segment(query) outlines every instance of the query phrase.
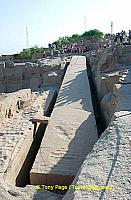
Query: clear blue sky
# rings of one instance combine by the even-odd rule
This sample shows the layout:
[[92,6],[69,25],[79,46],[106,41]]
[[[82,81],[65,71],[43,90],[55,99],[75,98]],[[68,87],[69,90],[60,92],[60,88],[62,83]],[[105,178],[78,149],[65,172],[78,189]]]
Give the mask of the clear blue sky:
[[86,24],[87,30],[94,28],[98,28],[105,33],[110,31],[110,24],[112,20],[114,23],[114,32],[120,31],[123,29],[127,31],[131,29],[131,25],[130,21],[131,17],[130,11],[131,7],[131,0],[119,1],[121,0],[0,0],[0,54],[16,53],[20,51],[24,48],[26,48],[26,26],[27,24],[29,35],[29,40],[30,46],[38,45],[39,46],[47,46],[48,43],[53,41],[57,39],[61,36],[71,35],[74,33],[80,34],[84,32],[84,16],[86,16]]

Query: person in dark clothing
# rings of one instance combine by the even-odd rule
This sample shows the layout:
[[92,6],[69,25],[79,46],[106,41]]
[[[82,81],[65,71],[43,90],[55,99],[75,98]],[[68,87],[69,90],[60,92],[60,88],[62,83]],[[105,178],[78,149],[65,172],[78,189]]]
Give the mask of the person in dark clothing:
[[123,37],[124,31],[122,30],[120,34],[120,42],[122,45],[123,41]]
[[128,43],[131,44],[131,30],[129,30],[129,36]]

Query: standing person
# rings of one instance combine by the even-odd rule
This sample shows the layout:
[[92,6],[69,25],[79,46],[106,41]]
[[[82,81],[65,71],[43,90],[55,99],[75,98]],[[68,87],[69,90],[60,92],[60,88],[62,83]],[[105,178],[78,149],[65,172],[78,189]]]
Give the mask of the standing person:
[[117,32],[114,38],[114,42],[117,46]]
[[51,44],[49,42],[48,47],[49,51],[51,51]]
[[123,37],[123,44],[126,44],[127,42],[127,34],[124,30]]
[[131,43],[131,30],[129,30],[129,38],[128,41],[130,45]]
[[120,43],[123,44],[123,37],[124,31],[122,30],[120,34]]
[[120,42],[120,33],[118,33],[117,36],[117,43],[119,46]]
[[124,45],[126,38],[126,34],[124,30],[123,35],[123,43]]

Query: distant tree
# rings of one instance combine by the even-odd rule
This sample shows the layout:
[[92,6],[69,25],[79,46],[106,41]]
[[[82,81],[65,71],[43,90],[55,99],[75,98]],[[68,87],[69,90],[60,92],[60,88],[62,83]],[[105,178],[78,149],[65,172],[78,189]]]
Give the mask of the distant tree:
[[19,55],[20,59],[27,59],[31,58],[31,55],[29,49],[25,49],[21,52],[20,53]]
[[94,29],[87,31],[82,34],[83,37],[89,37],[96,36],[96,37],[100,38],[104,35],[103,32],[102,32],[97,29]]
[[59,38],[59,39],[52,43],[59,45],[67,44],[72,43],[79,40],[80,38],[81,37],[77,34],[73,34],[73,35],[69,37],[70,36],[60,37]]
[[76,41],[80,39],[80,35],[76,34],[73,34],[72,36],[72,40],[73,39]]
[[54,42],[53,43],[57,45],[69,44],[68,43],[70,42],[68,41],[69,37],[67,36],[63,37],[59,37],[59,39]]
[[24,49],[22,52],[21,51],[19,55],[20,59],[29,59],[33,57],[31,56],[35,53],[44,53],[45,49],[46,50],[48,49],[43,47],[38,48],[38,46],[35,46],[28,49]]

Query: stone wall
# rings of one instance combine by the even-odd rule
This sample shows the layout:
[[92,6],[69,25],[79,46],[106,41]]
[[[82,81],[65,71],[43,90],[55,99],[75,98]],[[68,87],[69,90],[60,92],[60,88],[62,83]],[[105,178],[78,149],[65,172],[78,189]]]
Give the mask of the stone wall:
[[67,60],[63,60],[60,58],[56,58],[58,59],[42,59],[40,60],[36,63],[28,63],[30,62],[24,63],[12,63],[8,62],[4,63],[0,63],[0,93],[4,93],[17,91],[17,90],[29,88],[33,90],[35,90],[41,87],[45,86],[60,85],[63,77],[64,72],[64,68]]
[[[95,81],[97,88],[101,107],[106,119],[108,127],[102,134],[90,154],[88,154],[85,160],[79,170],[72,184],[76,186],[76,190],[70,189],[66,194],[62,200],[79,200],[92,199],[96,200],[109,199],[130,199],[131,190],[130,185],[130,181],[131,177],[130,170],[131,163],[130,159],[131,151],[130,141],[131,125],[131,103],[130,105],[131,94],[131,46],[121,46],[108,49],[101,53],[101,59],[97,59],[100,55],[94,55],[91,59],[93,70],[93,77]],[[99,185],[108,187],[108,189],[100,189]],[[111,52],[119,52],[116,55]]]
[[92,55],[90,55],[90,59],[92,68],[92,77],[94,80],[97,90],[99,98],[100,104],[101,109],[107,125],[110,123],[116,109],[117,100],[117,96],[114,92],[114,86],[115,84],[119,84],[127,75],[129,71],[129,66],[131,63],[131,46],[126,46],[117,46],[109,48],[104,50],[100,50],[99,52],[95,53]]

